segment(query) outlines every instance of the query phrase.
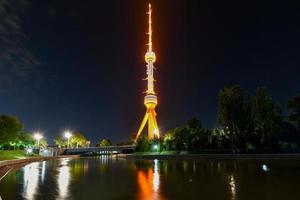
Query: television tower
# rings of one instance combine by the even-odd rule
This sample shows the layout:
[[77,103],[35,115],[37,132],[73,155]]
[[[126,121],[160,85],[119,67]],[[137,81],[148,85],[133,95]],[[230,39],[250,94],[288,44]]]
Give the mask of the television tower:
[[147,88],[146,95],[144,98],[144,105],[146,106],[147,110],[140,127],[136,136],[136,140],[139,138],[147,122],[148,122],[148,138],[149,140],[160,137],[159,131],[156,119],[156,115],[155,108],[157,104],[158,103],[156,94],[154,90],[154,64],[156,60],[156,56],[152,48],[152,11],[151,4],[148,5],[149,9],[147,13],[148,15],[148,38],[149,40],[147,46],[148,44],[148,49],[145,55],[145,60],[147,64],[147,68],[146,72],[147,76],[146,81],[147,79]]

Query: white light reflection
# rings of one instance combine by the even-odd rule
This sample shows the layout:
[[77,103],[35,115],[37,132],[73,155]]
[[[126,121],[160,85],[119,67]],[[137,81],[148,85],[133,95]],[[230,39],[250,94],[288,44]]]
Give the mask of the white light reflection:
[[109,156],[107,155],[102,155],[101,154],[100,159],[101,164],[108,164],[108,162]]
[[47,161],[43,161],[42,164],[41,176],[41,180],[43,184],[44,182],[45,176],[46,162]]
[[137,174],[137,178],[139,189],[140,189],[138,195],[138,200],[164,200],[164,199],[160,192],[160,177],[159,162],[156,158],[153,162],[153,168],[152,166],[148,168],[147,172],[141,169],[138,169]]
[[23,194],[23,198],[32,200],[37,192],[39,177],[39,163],[37,162],[26,165],[23,169],[24,171],[24,181]]
[[61,167],[57,170],[59,170],[59,173],[57,179],[58,186],[59,192],[59,198],[57,199],[66,199],[69,195],[69,191],[70,173],[70,167],[68,165],[69,159],[65,159],[61,160]]
[[229,182],[230,190],[232,197],[231,199],[234,200],[236,199],[236,191],[237,189],[236,182],[233,175],[231,175],[233,174],[229,175]]
[[153,188],[154,192],[158,192],[160,183],[160,178],[158,168],[158,161],[156,158],[154,161],[154,166],[153,181]]
[[263,164],[262,167],[261,167],[264,172],[268,172],[269,171],[269,167],[265,164]]

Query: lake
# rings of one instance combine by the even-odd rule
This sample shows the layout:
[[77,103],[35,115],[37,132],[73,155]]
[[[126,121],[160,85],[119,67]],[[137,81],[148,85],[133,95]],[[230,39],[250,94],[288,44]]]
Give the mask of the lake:
[[46,200],[57,199],[61,200],[66,199],[90,200],[94,199],[109,200],[185,200],[201,199],[208,200],[212,199],[229,200],[239,199],[246,200],[268,199],[273,200],[300,200],[300,160],[236,160],[232,159],[226,160],[209,159],[189,160],[142,160],[118,158],[111,156],[100,156],[102,157],[79,158],[65,158],[40,162],[31,163],[19,169],[12,171],[0,181],[0,194],[3,200],[18,199],[41,199]]

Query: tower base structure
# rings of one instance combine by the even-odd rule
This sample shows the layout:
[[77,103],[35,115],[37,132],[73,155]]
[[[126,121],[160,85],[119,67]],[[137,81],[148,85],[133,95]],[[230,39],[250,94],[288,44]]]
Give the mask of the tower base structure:
[[139,138],[147,122],[148,122],[148,139],[150,140],[161,137],[160,136],[156,118],[156,113],[155,108],[157,104],[157,97],[154,95],[146,95],[145,98],[144,103],[147,109],[144,117],[140,127],[136,136],[136,140]]

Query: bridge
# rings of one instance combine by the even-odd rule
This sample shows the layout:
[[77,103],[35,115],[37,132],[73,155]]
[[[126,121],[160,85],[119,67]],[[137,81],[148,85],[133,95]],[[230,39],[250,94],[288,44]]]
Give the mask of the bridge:
[[119,154],[124,154],[136,152],[135,151],[136,146],[134,145],[123,145],[121,146],[104,146],[98,147],[80,148],[71,148],[63,149],[65,150],[61,153],[64,155],[100,155]]

